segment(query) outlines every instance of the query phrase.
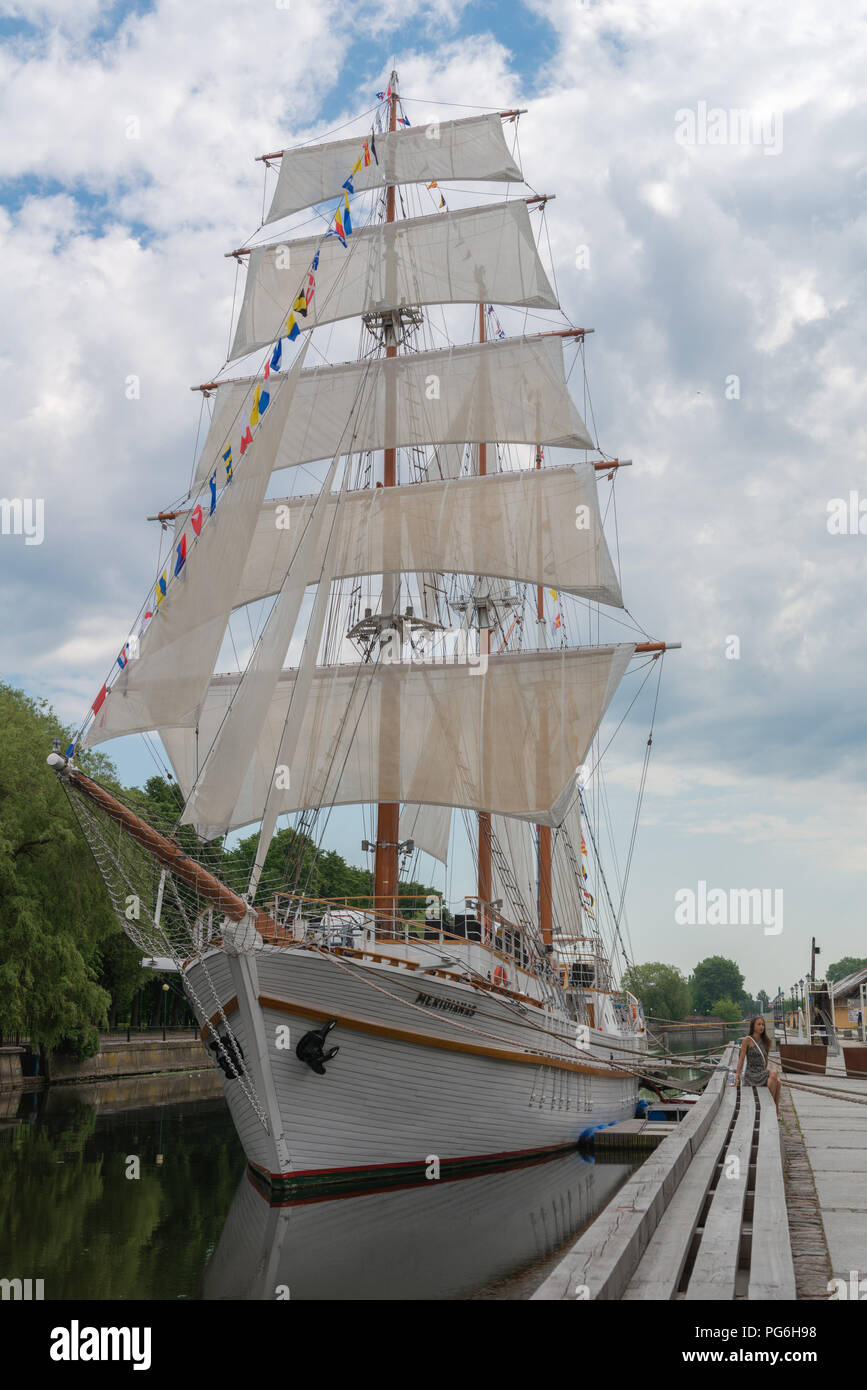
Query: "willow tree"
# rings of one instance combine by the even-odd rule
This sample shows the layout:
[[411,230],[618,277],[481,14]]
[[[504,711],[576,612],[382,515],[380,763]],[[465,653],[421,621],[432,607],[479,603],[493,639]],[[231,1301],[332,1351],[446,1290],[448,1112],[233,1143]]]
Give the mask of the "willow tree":
[[[68,802],[45,760],[56,736],[66,748],[70,738],[45,701],[34,700],[7,685],[0,685],[0,892],[0,1030],[25,1034],[48,1051],[66,1046],[84,1056],[96,1049],[96,1028],[105,1025],[111,996],[100,983],[103,944],[120,933],[97,869]],[[114,767],[103,754],[89,754],[80,759],[83,768],[104,780],[114,780]]]

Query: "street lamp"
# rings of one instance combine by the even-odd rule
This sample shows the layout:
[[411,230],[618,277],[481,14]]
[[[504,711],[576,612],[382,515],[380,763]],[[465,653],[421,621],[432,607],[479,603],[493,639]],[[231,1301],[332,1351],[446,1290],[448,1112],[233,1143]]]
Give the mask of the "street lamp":
[[163,1026],[162,1031],[163,1041],[166,1041],[166,1022],[167,996],[169,989],[168,984],[164,982],[162,986],[163,996]]

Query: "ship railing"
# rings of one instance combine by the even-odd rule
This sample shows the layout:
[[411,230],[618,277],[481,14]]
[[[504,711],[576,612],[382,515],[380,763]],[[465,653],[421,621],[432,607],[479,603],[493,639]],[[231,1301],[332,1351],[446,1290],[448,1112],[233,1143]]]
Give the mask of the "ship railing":
[[[520,927],[493,911],[488,914],[491,921],[487,930],[473,920],[465,921],[460,928],[453,923],[445,925],[439,917],[391,915],[374,906],[371,897],[345,895],[339,898],[317,898],[279,893],[264,905],[274,921],[273,931],[268,934],[271,944],[286,945],[310,933],[329,948],[338,947],[370,951],[375,944],[400,943],[406,948],[433,946],[477,946],[494,958],[493,971],[497,964],[511,965],[541,979],[547,979],[552,973],[538,956]],[[397,897],[423,913],[424,907],[418,894],[404,894]]]
[[645,1024],[642,1007],[637,997],[627,990],[613,992],[613,1003],[616,1016],[624,1028],[634,1032],[640,1032],[644,1030]]

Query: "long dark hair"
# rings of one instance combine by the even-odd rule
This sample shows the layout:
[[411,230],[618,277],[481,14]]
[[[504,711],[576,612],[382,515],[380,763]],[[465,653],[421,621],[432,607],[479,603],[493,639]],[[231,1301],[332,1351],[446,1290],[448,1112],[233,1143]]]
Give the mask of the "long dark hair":
[[763,1033],[760,1037],[755,1037],[754,1032],[754,1024],[761,1018],[764,1024],[765,1021],[762,1015],[756,1015],[749,1020],[748,1037],[760,1043],[763,1047],[766,1055],[768,1054],[770,1047],[770,1040],[768,1036],[766,1023]]

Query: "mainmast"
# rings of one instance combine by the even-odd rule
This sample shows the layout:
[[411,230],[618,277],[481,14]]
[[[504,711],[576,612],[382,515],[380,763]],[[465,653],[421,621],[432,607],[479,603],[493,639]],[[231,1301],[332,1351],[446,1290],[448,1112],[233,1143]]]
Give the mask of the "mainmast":
[[[480,810],[478,814],[478,882],[479,918],[481,923],[483,940],[487,938],[490,904],[493,897],[492,874],[492,848],[491,844],[492,826],[490,812]],[[482,625],[480,609],[479,635],[480,657],[483,661],[490,651],[490,627]],[[480,442],[478,448],[478,471],[480,476],[486,476],[486,442]],[[486,340],[485,304],[479,303],[479,334],[481,344]]]
[[[538,873],[539,891],[538,896],[539,924],[543,946],[547,948],[553,946],[552,876],[551,831],[550,826],[538,825]],[[544,621],[543,586],[537,585],[537,617],[540,634]],[[535,459],[536,469],[542,469],[542,447],[537,443]]]
[[[399,832],[400,802],[378,804],[375,849],[374,887],[374,905],[377,915],[387,922],[393,922],[397,915]],[[383,617],[395,613],[400,582],[400,575],[389,574],[382,577],[382,598],[381,609]],[[384,699],[381,714],[382,738],[395,738],[399,747],[399,708],[393,710]],[[384,487],[393,487],[397,484],[396,447],[384,449]],[[384,326],[387,359],[397,356],[397,328],[400,318],[394,315]],[[396,132],[397,73],[393,70],[390,77],[389,132]],[[395,185],[389,184],[386,193],[386,223],[395,221]]]

